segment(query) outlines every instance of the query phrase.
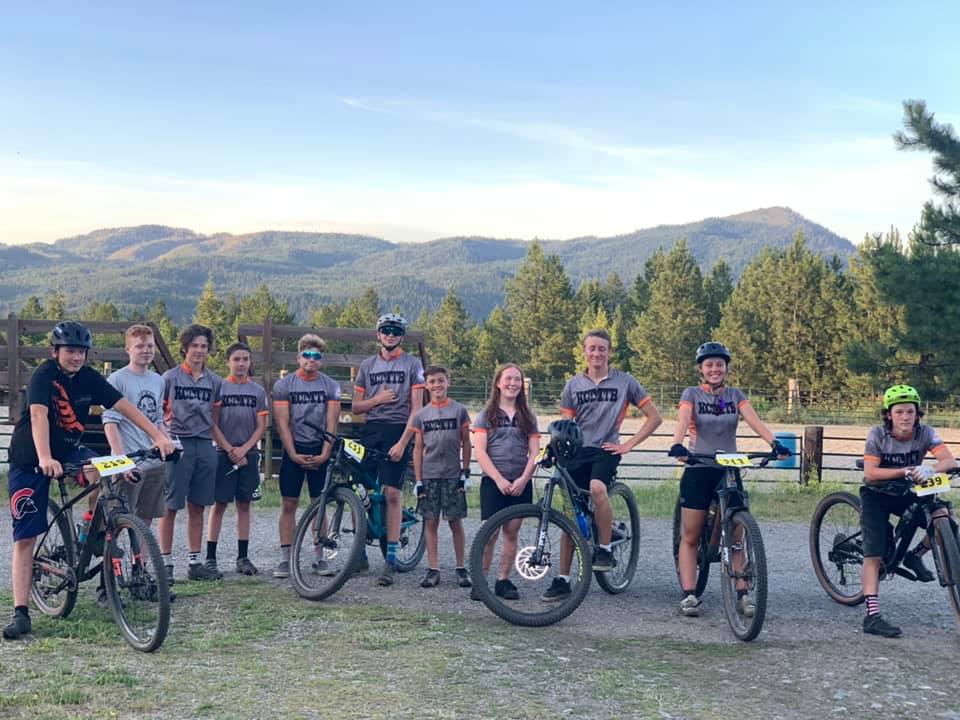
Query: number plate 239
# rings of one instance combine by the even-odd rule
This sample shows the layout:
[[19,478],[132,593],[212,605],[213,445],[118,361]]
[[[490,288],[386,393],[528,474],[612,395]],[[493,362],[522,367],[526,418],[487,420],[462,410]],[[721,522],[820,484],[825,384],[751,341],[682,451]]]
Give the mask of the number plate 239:
[[931,476],[929,479],[913,485],[913,492],[918,496],[923,496],[949,492],[951,488],[949,476],[944,473],[939,473]]

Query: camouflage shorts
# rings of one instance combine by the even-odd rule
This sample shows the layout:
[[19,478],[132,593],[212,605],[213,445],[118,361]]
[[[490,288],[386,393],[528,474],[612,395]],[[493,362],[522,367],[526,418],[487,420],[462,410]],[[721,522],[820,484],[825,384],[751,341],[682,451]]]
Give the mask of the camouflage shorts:
[[447,520],[463,519],[467,514],[466,494],[460,488],[459,478],[451,479],[423,479],[426,490],[426,497],[421,504],[421,511],[424,518],[437,518],[442,517]]

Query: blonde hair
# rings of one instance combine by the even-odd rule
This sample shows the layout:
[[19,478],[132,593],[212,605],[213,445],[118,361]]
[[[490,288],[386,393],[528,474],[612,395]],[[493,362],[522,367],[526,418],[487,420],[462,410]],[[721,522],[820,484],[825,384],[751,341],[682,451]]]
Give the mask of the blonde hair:
[[301,337],[298,342],[298,353],[308,348],[314,348],[325,352],[325,341],[317,335],[308,333]]

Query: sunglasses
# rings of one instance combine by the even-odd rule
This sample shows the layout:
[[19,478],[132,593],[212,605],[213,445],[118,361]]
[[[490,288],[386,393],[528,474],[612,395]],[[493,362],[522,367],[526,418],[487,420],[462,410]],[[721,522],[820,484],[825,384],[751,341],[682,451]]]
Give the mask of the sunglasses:
[[302,358],[310,360],[321,360],[324,354],[320,351],[312,350],[307,350],[300,353]]
[[405,335],[405,329],[395,326],[386,326],[380,329],[381,334],[390,336],[401,337]]

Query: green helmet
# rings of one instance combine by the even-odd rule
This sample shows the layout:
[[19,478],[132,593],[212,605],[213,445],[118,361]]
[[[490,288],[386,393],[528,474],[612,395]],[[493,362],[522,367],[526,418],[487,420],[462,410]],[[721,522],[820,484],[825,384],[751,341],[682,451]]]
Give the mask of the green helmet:
[[894,385],[886,390],[883,397],[883,409],[888,410],[894,405],[902,403],[914,403],[919,410],[920,400],[920,396],[916,389],[907,385]]

